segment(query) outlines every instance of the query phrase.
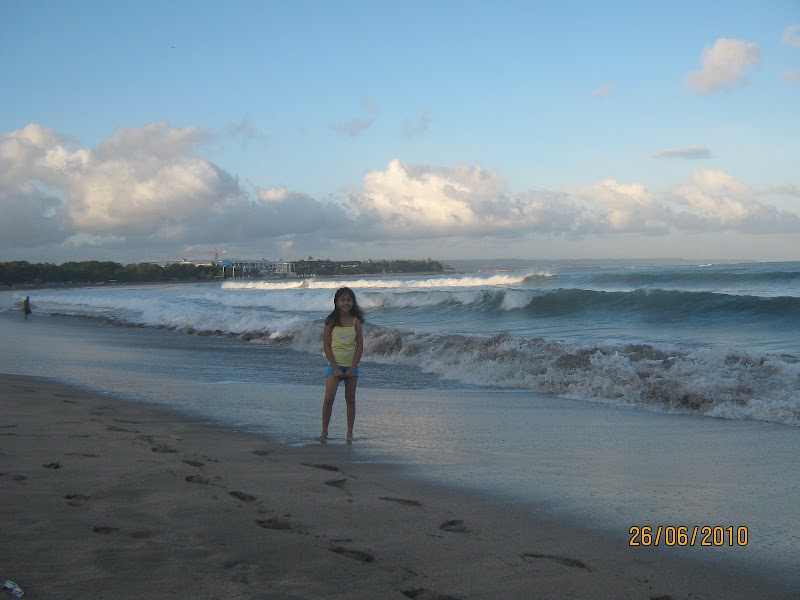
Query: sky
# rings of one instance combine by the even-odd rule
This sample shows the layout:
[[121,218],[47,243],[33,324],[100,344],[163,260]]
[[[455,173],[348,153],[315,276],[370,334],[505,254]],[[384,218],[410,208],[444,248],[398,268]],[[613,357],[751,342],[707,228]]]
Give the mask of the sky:
[[641,258],[800,260],[800,4],[797,0],[539,1],[406,0],[402,3],[328,0],[194,2],[171,0],[104,1],[0,0],[0,261],[63,262],[69,260],[205,260],[215,249],[231,258],[433,259],[518,258],[526,259]]

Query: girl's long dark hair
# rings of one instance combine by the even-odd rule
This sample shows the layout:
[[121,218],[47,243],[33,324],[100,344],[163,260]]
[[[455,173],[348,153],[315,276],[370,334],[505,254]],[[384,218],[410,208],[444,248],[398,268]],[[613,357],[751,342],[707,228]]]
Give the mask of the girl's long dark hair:
[[335,292],[334,299],[334,309],[325,320],[325,324],[332,324],[335,326],[341,326],[341,318],[340,311],[336,303],[340,296],[347,294],[353,299],[353,304],[350,313],[361,321],[362,325],[364,322],[364,314],[362,310],[358,305],[355,293],[348,287],[342,287]]

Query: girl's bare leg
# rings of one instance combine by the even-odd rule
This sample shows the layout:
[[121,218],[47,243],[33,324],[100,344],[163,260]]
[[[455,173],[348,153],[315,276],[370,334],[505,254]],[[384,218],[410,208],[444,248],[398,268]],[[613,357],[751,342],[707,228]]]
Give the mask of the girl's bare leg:
[[353,441],[353,430],[356,413],[356,390],[358,379],[357,377],[347,377],[345,380],[345,396],[347,411],[347,435],[346,439],[348,443]]
[[333,375],[331,375],[326,377],[326,385],[325,394],[322,411],[322,431],[319,440],[324,443],[327,439],[328,435],[328,429],[332,414],[332,411],[340,379]]

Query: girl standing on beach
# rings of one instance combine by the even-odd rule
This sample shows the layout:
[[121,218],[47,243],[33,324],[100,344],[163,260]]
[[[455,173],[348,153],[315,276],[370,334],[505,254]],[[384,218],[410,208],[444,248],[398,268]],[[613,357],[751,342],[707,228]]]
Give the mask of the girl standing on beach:
[[335,292],[334,301],[334,309],[326,318],[323,333],[323,347],[325,355],[329,362],[327,370],[325,394],[322,412],[322,432],[319,439],[322,443],[326,442],[334,402],[340,381],[345,381],[345,398],[347,409],[347,442],[351,444],[353,437],[353,429],[356,411],[355,399],[358,376],[358,366],[363,350],[362,326],[364,318],[362,310],[358,305],[354,292],[349,287],[342,287]]

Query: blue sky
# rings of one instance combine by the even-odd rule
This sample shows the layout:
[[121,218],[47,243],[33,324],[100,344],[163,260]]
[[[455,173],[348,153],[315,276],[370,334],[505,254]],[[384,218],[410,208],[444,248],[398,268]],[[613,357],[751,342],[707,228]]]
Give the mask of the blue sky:
[[217,247],[237,256],[283,258],[500,258],[659,257],[800,260],[800,5],[794,0],[664,2],[307,2],[29,2],[6,0],[0,3],[0,243],[0,260],[171,259]]

